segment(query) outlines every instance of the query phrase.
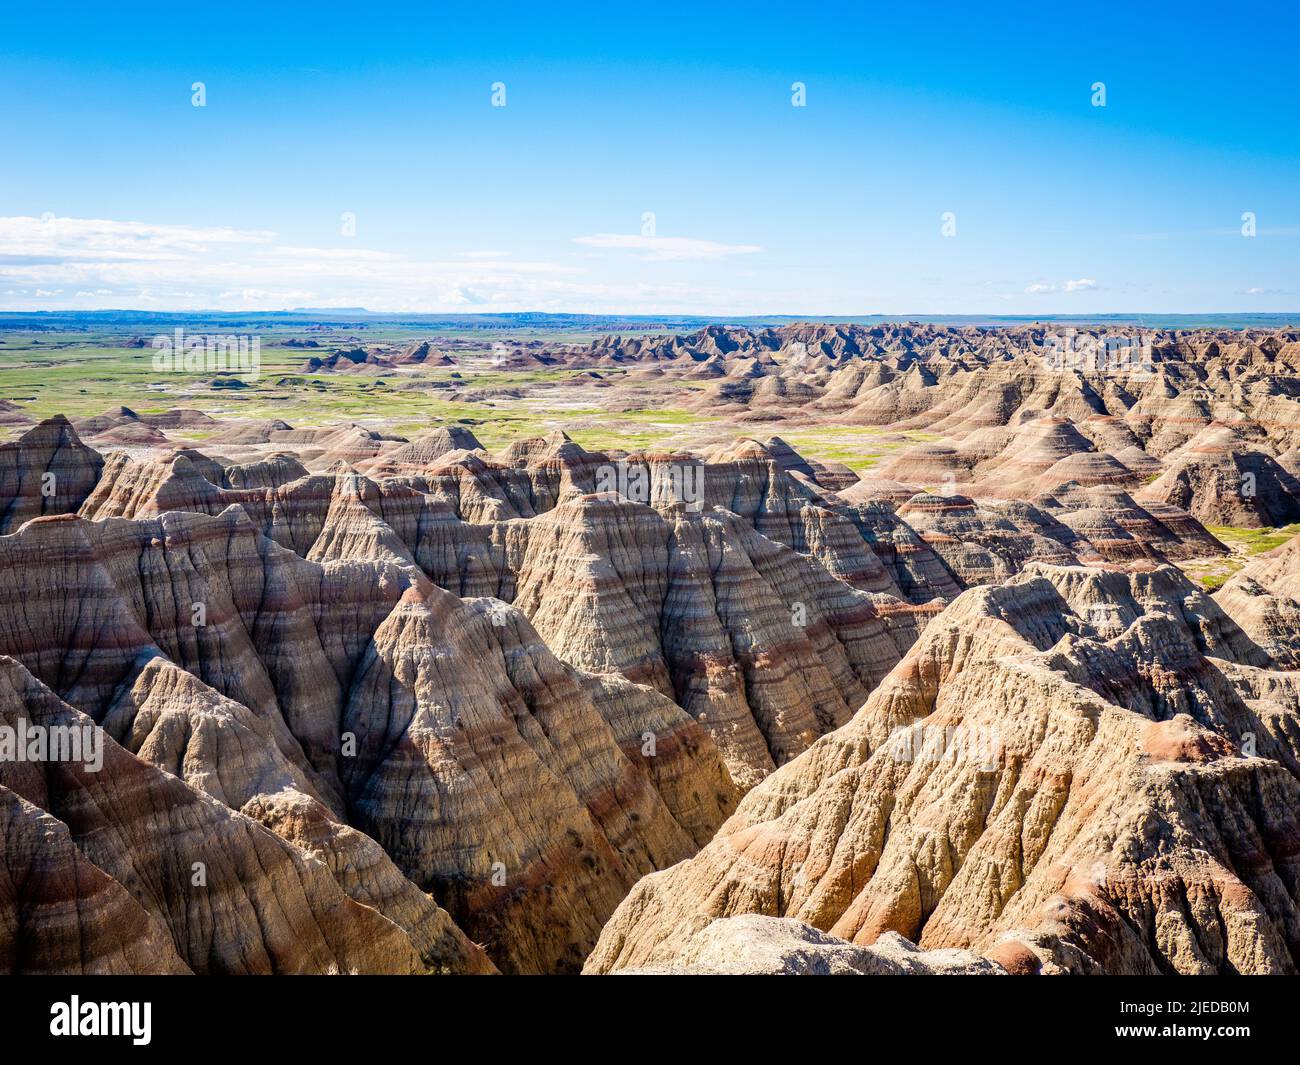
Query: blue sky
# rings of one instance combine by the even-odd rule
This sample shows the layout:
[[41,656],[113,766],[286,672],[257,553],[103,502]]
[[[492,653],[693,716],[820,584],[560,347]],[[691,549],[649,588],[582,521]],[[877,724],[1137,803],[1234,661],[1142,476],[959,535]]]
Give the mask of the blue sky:
[[[969,5],[666,4],[614,10],[608,5],[442,4],[343,6],[133,4],[131,12],[56,3],[7,12],[0,51],[0,308],[274,309],[298,306],[364,306],[377,310],[775,314],[1029,314],[1125,312],[1294,311],[1300,302],[1300,75],[1289,58],[1300,17],[1281,5],[1198,10],[1186,5],[1036,4],[979,12]],[[205,83],[206,107],[192,107],[192,83]],[[806,107],[791,106],[793,82],[806,85]],[[1105,82],[1106,107],[1093,107],[1093,83]],[[506,107],[491,106],[494,82],[504,83]],[[1242,236],[1243,213],[1254,213],[1256,236]],[[945,213],[955,215],[955,236],[941,234]]]

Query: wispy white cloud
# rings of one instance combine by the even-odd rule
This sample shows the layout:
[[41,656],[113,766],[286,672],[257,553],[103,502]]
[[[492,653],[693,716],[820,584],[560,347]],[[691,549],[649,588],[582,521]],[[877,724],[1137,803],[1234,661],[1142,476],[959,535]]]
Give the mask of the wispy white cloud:
[[[633,277],[593,277],[589,264],[512,259],[507,252],[473,251],[444,259],[429,259],[361,246],[354,241],[323,248],[281,242],[274,232],[91,219],[0,217],[0,306],[7,309],[156,307],[180,310],[272,310],[298,306],[364,306],[372,310],[402,312],[546,310],[639,311],[656,314],[669,308],[684,311],[751,310],[745,293],[685,282],[645,283]],[[745,247],[663,238],[654,257],[698,257],[740,253]]]
[[1097,290],[1098,286],[1096,279],[1086,278],[1065,280],[1061,283],[1039,282],[1032,283],[1024,287],[1024,294],[1035,295],[1051,293],[1068,293]]
[[47,215],[39,218],[27,216],[0,217],[0,252],[9,257],[27,257],[44,260],[152,260],[157,261],[178,260],[207,248],[227,246],[269,245],[275,236],[269,231],[239,230],[227,227],[197,227],[185,225],[165,225],[97,219],[84,219]]
[[598,248],[642,252],[645,259],[682,261],[701,260],[715,260],[734,255],[761,253],[762,247],[755,245],[729,244],[693,238],[634,234],[619,234],[601,233],[574,238],[576,243]]

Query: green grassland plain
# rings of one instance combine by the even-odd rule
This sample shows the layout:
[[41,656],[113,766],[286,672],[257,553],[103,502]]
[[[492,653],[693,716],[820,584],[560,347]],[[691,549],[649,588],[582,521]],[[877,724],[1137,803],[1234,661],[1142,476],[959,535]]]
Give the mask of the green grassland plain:
[[[739,428],[727,417],[689,408],[682,402],[702,386],[674,380],[627,385],[625,369],[602,369],[599,383],[570,368],[510,369],[494,364],[493,343],[586,344],[597,334],[523,329],[486,337],[482,331],[439,331],[435,338],[423,331],[379,327],[360,334],[345,329],[315,333],[298,330],[265,331],[260,334],[260,369],[255,379],[241,378],[242,387],[219,387],[212,372],[158,371],[152,346],[130,346],[138,331],[25,332],[15,330],[0,332],[0,399],[12,401],[37,420],[58,413],[77,419],[124,406],[144,415],[180,407],[196,409],[218,418],[281,419],[297,427],[354,422],[408,436],[444,424],[468,425],[487,449],[560,429],[586,448],[631,450],[659,447],[713,447],[747,434],[770,435],[774,428],[793,445],[820,459],[842,462],[860,472],[912,440],[934,439],[923,433],[895,434],[883,429],[835,424]],[[345,347],[385,345],[395,347],[425,339],[458,341],[466,346],[451,352],[458,366],[357,373],[307,373],[303,368],[308,358]],[[179,441],[200,443],[206,434],[200,430],[168,434]],[[316,339],[318,348],[286,346],[286,340]]]

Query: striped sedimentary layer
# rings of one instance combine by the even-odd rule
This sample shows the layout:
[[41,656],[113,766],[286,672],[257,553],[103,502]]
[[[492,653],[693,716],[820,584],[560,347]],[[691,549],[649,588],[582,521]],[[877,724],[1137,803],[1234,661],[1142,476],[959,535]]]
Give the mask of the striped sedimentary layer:
[[674,966],[691,958],[696,938],[712,921],[748,913],[795,919],[861,947],[898,933],[926,950],[956,948],[975,952],[1014,972],[1294,972],[1300,957],[1300,798],[1296,759],[1300,706],[1293,681],[1224,612],[1171,568],[1133,574],[1035,564],[1001,587],[969,590],[936,619],[852,721],[752,790],[712,843],[688,862],[644,879],[615,912],[586,968],[591,972]]
[[[737,782],[746,787],[847,719],[938,608],[910,603],[898,579],[926,600],[957,587],[933,554],[882,511],[879,555],[861,530],[873,508],[836,510],[815,485],[802,485],[769,460],[702,468],[697,501],[683,501],[679,476],[691,457],[667,455],[616,466],[559,439],[538,450],[522,468],[490,463],[478,452],[460,452],[425,475],[376,480],[349,470],[258,487],[234,489],[215,484],[188,456],[153,464],[115,457],[80,513],[92,519],[186,511],[215,514],[235,504],[272,540],[313,561],[381,559],[414,565],[435,583],[461,596],[491,596],[523,609],[554,654],[583,670],[619,673],[672,699],[708,730]],[[628,498],[628,482],[644,484],[644,502]],[[624,492],[600,490],[607,469]],[[928,569],[944,579],[922,592]]]
[[[72,516],[38,519],[0,541],[0,646],[55,697],[101,725],[123,750],[97,777],[108,788],[117,776],[167,769],[167,787],[229,820],[330,882],[339,912],[382,916],[405,941],[414,965],[462,970],[489,966],[465,936],[481,942],[503,970],[548,971],[578,966],[608,913],[639,876],[689,856],[731,810],[736,793],[714,746],[699,725],[666,697],[617,677],[593,678],[554,658],[522,614],[497,602],[462,600],[430,583],[414,566],[385,560],[308,561],[264,538],[238,507],[216,516],[171,511],[155,518],[90,521]],[[246,971],[189,932],[193,916],[176,910],[182,898],[198,909],[212,904],[177,880],[164,900],[177,952],[188,966],[206,971]],[[155,817],[156,800],[135,804],[128,797],[113,805],[124,826],[120,841],[94,836],[125,867],[139,866],[134,827]],[[324,954],[283,961],[267,948],[264,966],[279,971],[328,967]],[[229,919],[255,941],[265,920],[255,909]],[[376,955],[339,955],[339,967],[373,970]],[[182,872],[190,847],[179,847],[173,865]],[[109,854],[101,848],[88,857],[102,868]]]

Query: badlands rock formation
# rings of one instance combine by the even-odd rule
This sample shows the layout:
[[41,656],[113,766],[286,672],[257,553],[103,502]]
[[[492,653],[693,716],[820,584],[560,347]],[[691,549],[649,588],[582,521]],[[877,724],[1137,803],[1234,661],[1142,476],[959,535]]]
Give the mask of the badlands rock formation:
[[777,329],[710,327],[689,336],[599,339],[589,346],[556,353],[566,366],[617,367],[695,383],[693,408],[762,422],[816,425],[828,416],[853,423],[925,432],[939,438],[933,445],[911,447],[872,473],[893,485],[980,498],[1026,499],[1056,494],[1062,485],[1136,492],[1139,503],[1171,505],[1215,525],[1277,525],[1296,520],[1297,494],[1294,465],[1300,438],[1300,333],[1250,330],[1077,329],[1038,325],[1010,328],[802,323]]
[[[746,440],[708,457],[665,451],[616,456],[586,451],[563,436],[516,443],[495,460],[464,430],[438,430],[361,462],[367,473],[337,463],[315,475],[285,453],[220,469],[193,452],[156,462],[114,454],[79,512],[92,520],[194,511],[215,515],[236,504],[265,536],[306,559],[323,562],[381,557],[416,570],[458,596],[489,596],[521,608],[558,657],[590,673],[614,672],[670,698],[709,732],[735,782],[745,789],[846,721],[942,606],[968,586],[1006,579],[1034,559],[1058,563],[1167,561],[1224,551],[1196,520],[1173,506],[1144,509],[1124,491],[1066,486],[1053,498],[980,506],[963,497],[919,494],[901,505],[856,501],[820,482],[818,472],[782,442]],[[296,432],[276,429],[266,443],[276,449]],[[297,434],[311,446],[329,433]]]
[[[7,827],[0,886],[0,971],[62,973],[219,972],[223,973],[368,972],[415,973],[431,967],[470,972],[491,971],[491,964],[428,897],[404,898],[400,875],[378,854],[354,874],[354,883],[336,875],[313,854],[203,791],[200,780],[186,781],[106,737],[99,768],[77,761],[0,761],[0,798]],[[0,720],[7,729],[89,728],[92,720],[59,698],[12,657],[0,657]],[[325,847],[365,855],[364,847],[346,840],[342,831],[324,834]],[[181,750],[163,764],[184,771],[186,744],[203,742],[192,733],[167,745]],[[199,720],[165,722],[170,731],[202,728]],[[264,739],[247,729],[242,740],[255,750]],[[232,776],[240,770],[236,757],[225,758],[224,771]],[[241,744],[241,736],[220,737],[214,724],[212,739]],[[253,754],[271,764],[272,750]],[[186,705],[176,713],[200,714]]]
[[968,590],[941,614],[850,723],[751,790],[712,843],[688,862],[645,878],[619,907],[586,966],[590,972],[693,964],[701,931],[718,919],[748,913],[791,918],[866,947],[895,932],[927,949],[968,949],[1015,972],[1294,972],[1300,957],[1297,843],[1300,839],[1296,685],[1221,609],[1168,566],[1129,574],[1034,563],[1004,585]]
[[[1186,973],[1295,972],[1300,955],[1300,540],[1248,561],[1212,598],[1177,568],[1229,552],[1205,526],[1278,526],[1300,517],[1300,341],[1286,334],[1146,332],[1140,358],[1108,332],[1062,354],[1049,330],[799,324],[769,331],[713,327],[687,337],[608,338],[578,347],[517,346],[512,358],[589,373],[566,380],[614,396],[679,377],[687,404],[734,418],[746,436],[630,452],[587,450],[560,432],[488,451],[467,425],[432,425],[408,438],[371,423],[317,426],[218,418],[191,409],[44,420],[0,449],[0,972]],[[792,448],[774,429],[827,419],[909,431],[865,475]],[[312,371],[411,373],[446,362],[437,346],[326,352]],[[59,731],[87,746],[77,757],[19,757],[9,738]]]
[[559,658],[590,673],[616,673],[675,702],[708,732],[736,782],[746,787],[846,720],[911,643],[935,609],[927,600],[958,588],[926,545],[886,513],[840,506],[814,483],[799,481],[761,453],[718,465],[667,454],[612,460],[563,440],[541,443],[517,466],[492,461],[480,449],[441,451],[443,441],[419,440],[375,461],[372,477],[344,470],[286,480],[289,460],[275,455],[271,471],[252,464],[227,468],[219,484],[187,455],[155,463],[115,454],[79,512],[93,521],[193,512],[217,515],[236,505],[268,539],[304,558],[321,563],[381,558],[413,570],[457,596],[488,596],[520,607]]
[[[237,506],[214,516],[172,511],[150,519],[89,521],[72,515],[35,520],[0,542],[0,568],[6,575],[0,621],[2,647],[55,697],[97,722],[123,750],[95,779],[110,788],[153,765],[171,772],[211,809],[241,815],[242,833],[262,824],[280,848],[334,885],[337,906],[349,897],[401,929],[424,966],[455,968],[485,964],[424,892],[433,894],[505,969],[544,970],[577,966],[608,912],[638,876],[691,854],[732,807],[734,788],[702,729],[668,699],[615,677],[590,677],[556,661],[518,610],[460,599],[434,586],[413,567],[381,559],[320,564],[303,559],[264,538]],[[123,792],[113,809],[124,821],[122,862],[139,862],[130,833],[154,823],[153,803]],[[188,965],[229,972],[249,963],[218,958],[181,923],[172,930]],[[254,947],[272,933],[256,911],[243,906]],[[229,887],[188,896],[207,912]],[[374,968],[365,957],[338,956],[340,967]],[[304,962],[280,962],[264,942],[276,972]],[[18,792],[50,813],[39,793]],[[464,958],[443,956],[449,944],[458,945]],[[89,855],[102,870],[108,855]]]
[[1300,539],[1293,538],[1283,545],[1254,559],[1228,581],[1215,595],[1216,600],[1260,646],[1266,649],[1277,663],[1287,669],[1300,669]]
[[456,365],[455,360],[427,340],[406,345],[398,350],[382,349],[377,350],[358,347],[336,350],[324,356],[314,355],[307,359],[300,368],[303,373],[327,373],[332,372],[347,373],[391,371],[395,368],[450,366]]
[[32,518],[47,514],[68,513],[77,509],[98,481],[103,464],[103,457],[82,443],[75,430],[65,418],[57,417],[44,422],[25,433],[19,441],[0,445],[0,535],[13,531]]

